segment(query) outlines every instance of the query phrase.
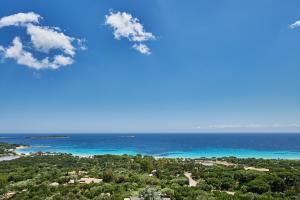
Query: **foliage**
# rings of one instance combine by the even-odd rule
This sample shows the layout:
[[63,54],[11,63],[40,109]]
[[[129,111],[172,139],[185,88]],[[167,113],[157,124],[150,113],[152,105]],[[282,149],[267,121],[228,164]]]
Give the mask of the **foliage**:
[[[22,157],[14,160],[0,162],[0,196],[12,191],[16,193],[11,199],[16,200],[42,199],[51,200],[75,200],[73,199],[84,200],[90,199],[95,200],[122,200],[127,197],[132,196],[138,197],[142,199],[161,199],[162,196],[167,196],[174,200],[239,199],[245,200],[256,199],[300,199],[300,161],[294,160],[273,160],[253,159],[221,158],[220,160],[236,164],[232,166],[215,165],[211,166],[204,166],[195,159],[170,159],[164,158],[158,159],[148,156],[132,156],[124,155],[120,156],[108,155],[95,156],[91,158],[78,157],[67,154],[59,154],[55,155],[35,155]],[[79,183],[80,178],[89,177],[103,179],[103,182],[86,184]],[[197,187],[189,187],[188,179],[184,176],[184,172],[191,172],[193,179],[198,181]],[[261,167],[268,168],[269,172],[263,172],[251,170],[245,170],[243,166]],[[13,147],[6,144],[2,146],[5,151]],[[50,183],[58,183],[58,186],[54,186]],[[76,183],[69,183],[73,179]]]

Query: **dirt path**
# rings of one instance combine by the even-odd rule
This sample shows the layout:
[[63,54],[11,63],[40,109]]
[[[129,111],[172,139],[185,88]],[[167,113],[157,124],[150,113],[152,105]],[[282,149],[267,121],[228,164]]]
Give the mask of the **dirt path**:
[[189,182],[189,186],[191,187],[195,187],[196,186],[198,182],[196,181],[192,178],[192,174],[188,172],[185,172],[184,175],[188,178]]

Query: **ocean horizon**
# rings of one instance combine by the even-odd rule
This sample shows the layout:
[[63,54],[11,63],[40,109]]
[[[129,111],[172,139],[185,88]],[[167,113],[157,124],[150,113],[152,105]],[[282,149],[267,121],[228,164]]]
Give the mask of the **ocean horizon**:
[[0,134],[0,142],[5,142],[29,145],[29,148],[19,149],[16,152],[21,153],[48,152],[63,153],[68,153],[79,156],[86,156],[110,154],[115,155],[134,155],[139,154],[157,157],[174,158],[198,158],[205,157],[209,158],[218,157],[227,157],[232,156],[240,158],[253,158],[276,159],[300,159],[300,134],[266,133],[261,134],[255,133],[240,134],[236,133],[192,134],[183,133],[165,134],[154,133],[140,134],[126,134],[122,133],[110,134],[78,134],[38,134]]

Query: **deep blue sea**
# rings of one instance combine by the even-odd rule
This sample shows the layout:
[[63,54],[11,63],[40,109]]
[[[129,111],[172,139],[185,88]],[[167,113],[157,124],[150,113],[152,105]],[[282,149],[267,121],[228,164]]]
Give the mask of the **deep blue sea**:
[[56,136],[60,134],[0,134],[0,142],[18,143],[30,145],[30,148],[18,150],[18,152],[28,153],[31,152],[56,152],[71,153],[75,155],[86,156],[104,154],[115,154],[119,155],[123,154],[136,155],[134,154],[151,155],[157,157],[184,157],[188,158],[207,157],[216,157],[233,156],[243,158],[253,157],[260,158],[300,159],[300,134],[61,134],[64,138],[38,138],[34,136]]

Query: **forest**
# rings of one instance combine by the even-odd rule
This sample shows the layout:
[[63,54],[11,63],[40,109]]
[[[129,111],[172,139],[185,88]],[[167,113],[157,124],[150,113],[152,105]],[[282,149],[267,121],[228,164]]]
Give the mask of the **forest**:
[[[300,160],[272,160],[251,158],[247,159],[240,159],[232,157],[222,158],[201,158],[197,159],[169,158],[156,158],[149,156],[138,155],[134,156],[124,155],[99,155],[91,157],[81,157],[65,154],[36,153],[18,158],[13,160],[0,162],[0,199],[25,200],[85,200],[89,199],[96,200],[192,200],[219,199],[265,200],[274,199],[300,199]],[[17,146],[1,143],[1,154]]]

